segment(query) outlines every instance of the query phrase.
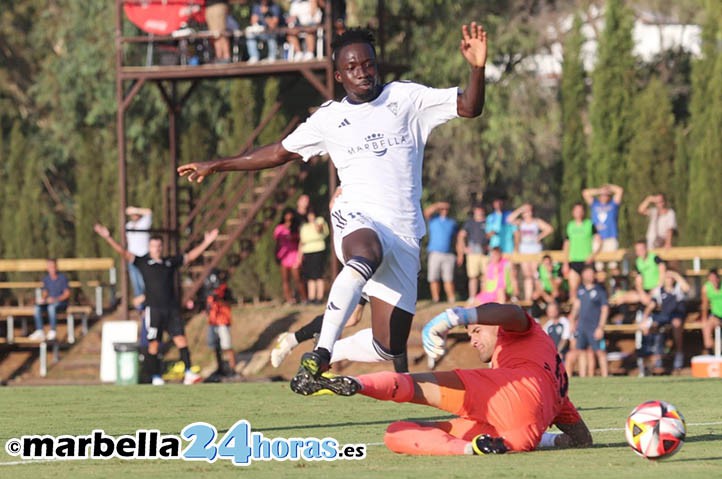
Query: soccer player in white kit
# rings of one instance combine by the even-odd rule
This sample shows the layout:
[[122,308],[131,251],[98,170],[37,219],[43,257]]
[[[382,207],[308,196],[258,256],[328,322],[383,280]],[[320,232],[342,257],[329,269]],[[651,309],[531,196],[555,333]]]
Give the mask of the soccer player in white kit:
[[[298,394],[310,394],[318,389],[331,362],[343,359],[370,362],[394,359],[397,370],[405,368],[407,341],[415,309],[418,273],[420,269],[420,240],[426,232],[420,202],[422,187],[422,167],[425,144],[433,128],[457,117],[473,118],[479,116],[483,109],[485,85],[484,70],[487,54],[487,38],[483,27],[473,22],[461,28],[460,51],[471,68],[468,88],[462,92],[459,88],[436,89],[409,82],[381,83],[372,36],[366,29],[350,29],[333,42],[334,77],[343,87],[347,95],[344,99],[325,103],[291,134],[281,141],[239,156],[181,165],[177,173],[198,182],[213,172],[268,169],[298,159],[306,161],[317,155],[329,154],[338,171],[342,192],[335,200],[331,215],[336,253],[344,266],[332,284],[318,342],[315,351],[304,354],[299,371],[290,386]],[[358,303],[363,291],[371,298],[372,334],[365,330],[335,344],[347,320]]]

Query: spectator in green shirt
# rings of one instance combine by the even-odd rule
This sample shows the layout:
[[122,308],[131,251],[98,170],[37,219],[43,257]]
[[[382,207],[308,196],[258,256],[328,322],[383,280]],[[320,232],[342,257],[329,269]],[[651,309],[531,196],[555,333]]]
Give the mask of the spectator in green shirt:
[[[566,231],[566,237],[564,241],[563,250],[567,258],[563,270],[568,279],[570,295],[577,291],[581,280],[581,273],[585,265],[593,262],[601,243],[599,236],[592,222],[589,218],[585,218],[586,213],[584,204],[579,202],[574,204],[572,211],[572,220],[567,224]],[[594,245],[597,245],[596,250]]]
[[709,354],[714,347],[713,332],[716,328],[720,327],[722,315],[722,290],[720,286],[720,277],[717,269],[710,269],[707,280],[702,289],[702,298],[701,313],[704,348],[704,354]]
[[659,289],[663,284],[666,271],[666,265],[662,259],[648,249],[646,240],[638,240],[635,244],[635,269],[637,273],[635,280],[635,289],[631,291],[616,293],[609,303],[616,304],[631,304],[640,303],[646,306],[650,304],[653,293]]

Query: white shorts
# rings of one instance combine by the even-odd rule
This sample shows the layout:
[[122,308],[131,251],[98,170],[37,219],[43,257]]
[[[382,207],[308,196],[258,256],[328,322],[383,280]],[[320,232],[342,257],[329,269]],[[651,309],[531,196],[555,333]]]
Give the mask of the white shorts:
[[343,207],[336,206],[331,214],[331,221],[333,229],[335,254],[341,263],[345,263],[342,251],[342,241],[344,237],[355,231],[362,229],[372,229],[377,235],[381,243],[383,254],[383,259],[377,270],[365,286],[363,292],[370,297],[375,297],[414,315],[417,297],[418,276],[420,269],[420,241],[416,238],[396,235],[390,228],[373,220],[364,213],[351,209],[344,205]]
[[209,325],[207,338],[209,347],[213,348],[220,346],[220,350],[228,350],[232,349],[231,335],[229,326],[225,325]]

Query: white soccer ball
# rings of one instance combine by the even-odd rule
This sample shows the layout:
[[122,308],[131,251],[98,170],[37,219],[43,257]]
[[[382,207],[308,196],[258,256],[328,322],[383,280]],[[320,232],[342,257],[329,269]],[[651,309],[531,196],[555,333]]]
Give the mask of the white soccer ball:
[[625,431],[628,444],[637,454],[647,459],[656,460],[670,457],[681,449],[686,435],[686,427],[684,417],[674,406],[664,401],[653,400],[644,402],[636,407],[627,418]]

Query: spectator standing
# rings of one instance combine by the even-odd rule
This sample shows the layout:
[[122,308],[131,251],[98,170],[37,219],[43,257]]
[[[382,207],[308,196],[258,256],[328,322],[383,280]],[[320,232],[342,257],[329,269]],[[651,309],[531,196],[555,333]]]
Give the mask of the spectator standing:
[[148,355],[144,362],[147,373],[151,376],[153,385],[164,385],[161,375],[161,365],[158,358],[159,346],[164,331],[169,332],[185,366],[184,384],[194,384],[202,379],[199,375],[191,371],[191,359],[180,311],[180,306],[175,287],[175,276],[178,268],[194,261],[209,247],[219,234],[217,229],[205,233],[203,242],[183,255],[162,256],[163,242],[161,236],[151,236],[147,255],[137,257],[125,249],[111,237],[107,227],[96,223],[94,230],[118,253],[139,268],[146,284],[146,305],[145,320],[147,324]]
[[487,216],[486,225],[486,230],[489,241],[489,248],[500,247],[503,253],[514,253],[514,236],[515,226],[507,222],[507,218],[511,212],[504,210],[504,199],[500,197],[493,200],[492,205],[493,211]]
[[663,194],[649,195],[641,202],[638,208],[638,212],[649,217],[649,222],[646,235],[647,249],[664,248],[670,248],[673,244],[673,236],[677,228],[676,215],[675,211],[667,206],[666,196]]
[[296,217],[296,212],[291,208],[285,208],[282,213],[281,220],[274,230],[273,235],[276,245],[276,256],[281,268],[281,276],[284,296],[286,303],[291,304],[296,303],[296,299],[291,287],[290,282],[292,277],[295,286],[302,302],[307,302],[305,287],[301,279],[300,272],[301,259],[299,252],[299,227]]
[[546,305],[546,311],[547,321],[544,326],[544,330],[550,337],[556,346],[558,354],[564,359],[569,347],[569,341],[571,337],[571,332],[569,320],[565,316],[561,316],[559,306],[555,300]]
[[[317,0],[292,0],[289,9],[287,22],[289,27],[317,27],[321,24],[322,18],[322,11],[319,7]],[[288,60],[299,61],[311,60],[315,57],[316,43],[316,31],[309,31],[299,32],[291,30],[287,35],[287,39],[292,48],[294,56]],[[300,38],[304,38],[305,42],[305,49],[301,48]]]
[[208,316],[208,330],[207,339],[209,347],[214,350],[218,367],[217,372],[222,376],[230,377],[235,375],[236,360],[232,345],[231,328],[232,316],[230,303],[232,298],[227,282],[221,278],[221,272],[212,274],[213,280],[211,285],[213,289],[206,299],[206,308]]
[[466,256],[466,269],[468,280],[468,304],[472,305],[478,292],[481,278],[488,262],[488,239],[486,235],[486,213],[481,205],[473,205],[471,218],[467,219],[460,230],[457,236],[457,265],[460,266]]
[[567,260],[564,266],[564,272],[568,278],[570,295],[576,294],[577,289],[580,283],[580,278],[581,272],[585,265],[593,262],[595,253],[594,244],[601,244],[594,226],[591,220],[585,217],[585,206],[581,203],[576,203],[572,209],[572,220],[567,224],[566,231],[566,237],[564,241],[563,248]]
[[703,287],[702,292],[701,317],[703,330],[703,340],[704,354],[710,354],[714,347],[713,335],[713,331],[720,326],[722,318],[722,289],[720,283],[720,278],[718,270],[714,269],[710,269],[706,282]]
[[46,338],[43,327],[42,315],[46,311],[50,327],[47,336],[47,340],[52,341],[56,340],[57,318],[57,314],[66,310],[70,294],[68,278],[62,273],[58,272],[56,259],[49,258],[46,262],[46,266],[47,274],[43,277],[42,284],[43,282],[40,301],[35,305],[34,320],[36,329],[28,338],[40,341],[44,341]]
[[[150,236],[150,229],[152,225],[152,210],[149,208],[143,208],[132,206],[126,207],[126,215],[130,218],[126,223],[126,236],[127,250],[137,257],[140,257],[148,254],[148,248]],[[145,293],[145,284],[140,270],[130,261],[128,264],[128,272],[133,292],[134,298],[140,298]],[[138,309],[142,309],[142,301],[136,301]]]
[[570,315],[571,329],[574,339],[571,350],[567,357],[567,372],[571,375],[575,360],[579,359],[579,374],[582,377],[595,375],[595,355],[598,360],[601,377],[606,377],[608,373],[606,346],[604,339],[604,328],[607,322],[609,311],[607,293],[603,286],[595,281],[594,265],[588,264],[583,267],[581,277],[582,283],[576,291]]
[[673,364],[673,370],[678,371],[682,369],[684,360],[683,347],[683,328],[686,317],[685,298],[690,289],[689,283],[677,272],[669,269],[664,275],[664,283],[662,287],[655,290],[649,303],[645,308],[642,329],[645,335],[654,335],[652,342],[653,346],[652,356],[653,367],[658,370],[662,369],[661,356],[664,352],[664,345],[666,337],[665,329],[671,328],[675,346],[675,354]]
[[249,63],[257,63],[260,59],[260,55],[258,47],[258,39],[264,40],[268,49],[267,62],[273,62],[277,59],[278,49],[278,28],[280,27],[282,14],[281,7],[273,2],[273,0],[256,0],[253,5],[251,12],[250,25],[246,30],[246,44],[249,56]]
[[[507,219],[507,223],[516,226],[516,233],[518,248],[518,252],[522,254],[539,254],[543,249],[542,240],[548,236],[553,232],[553,228],[550,224],[543,220],[534,216],[533,208],[531,204],[525,203],[510,214]],[[532,299],[534,288],[534,280],[536,276],[538,263],[537,261],[525,261],[521,263],[524,292],[524,299],[528,301]]]
[[440,303],[440,282],[443,282],[445,292],[449,303],[455,303],[454,273],[456,256],[453,252],[454,239],[457,229],[456,221],[448,216],[450,207],[449,202],[436,202],[424,209],[424,216],[428,222],[429,240],[427,248],[428,254],[428,279],[433,302]]
[[[618,219],[620,206],[624,193],[624,189],[618,185],[608,184],[597,188],[587,188],[582,191],[582,195],[585,202],[590,208],[591,219],[599,236],[601,243],[601,247],[595,247],[598,251],[605,252],[615,251],[619,249],[618,232]],[[616,271],[618,266],[617,262],[609,262],[609,269]],[[604,266],[600,263],[596,263],[597,270],[602,270]]]
[[207,26],[209,30],[213,35],[213,44],[216,62],[221,63],[226,63],[230,61],[230,44],[229,39],[225,34],[229,9],[228,0],[206,0],[205,5],[205,17]]
[[316,216],[315,211],[309,207],[305,222],[301,226],[299,231],[300,241],[300,248],[302,276],[307,282],[308,301],[314,304],[321,304],[325,296],[325,283],[324,276],[327,259],[326,248],[326,241],[329,235],[329,227],[325,220],[322,216]]

